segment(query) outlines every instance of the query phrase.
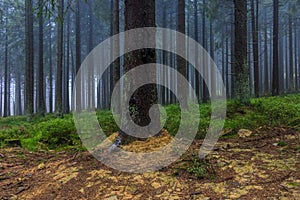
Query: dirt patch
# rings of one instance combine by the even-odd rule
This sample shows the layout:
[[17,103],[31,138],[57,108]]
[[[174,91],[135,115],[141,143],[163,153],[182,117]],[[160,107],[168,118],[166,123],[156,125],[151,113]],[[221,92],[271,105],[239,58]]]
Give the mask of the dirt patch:
[[[251,137],[239,139],[221,139],[205,161],[206,173],[202,179],[197,179],[190,169],[200,167],[193,164],[202,141],[195,141],[186,154],[170,166],[157,172],[136,174],[122,173],[104,166],[87,152],[36,152],[32,153],[20,148],[0,149],[0,199],[36,199],[40,200],[63,199],[102,199],[106,200],[127,199],[268,199],[300,199],[300,133],[291,129],[278,128],[274,129],[256,130]],[[147,143],[157,149],[157,141],[151,141]],[[170,140],[162,135],[160,139],[164,142]],[[149,151],[150,147],[143,146],[144,151]],[[137,147],[141,143],[133,143],[132,147]]]

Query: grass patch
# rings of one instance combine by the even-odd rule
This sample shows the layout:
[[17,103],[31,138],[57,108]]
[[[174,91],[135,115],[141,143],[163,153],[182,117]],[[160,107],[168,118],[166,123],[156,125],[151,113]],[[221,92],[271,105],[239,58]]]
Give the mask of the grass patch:
[[[72,114],[64,115],[64,118],[58,118],[53,114],[48,114],[44,117],[34,116],[31,121],[27,121],[26,116],[21,116],[4,118],[0,118],[0,147],[4,147],[6,139],[16,139],[21,140],[21,146],[33,151],[40,149],[84,149],[75,127]],[[243,105],[236,101],[230,99],[227,103],[227,114],[224,129],[233,130],[225,137],[236,137],[236,133],[241,129],[248,129],[252,130],[262,126],[274,127],[279,126],[289,126],[300,129],[300,95],[286,95],[288,96],[268,97],[260,98],[251,100],[249,105]],[[177,134],[181,119],[181,111],[178,104],[164,106],[167,118],[164,127],[172,135]],[[118,126],[115,122],[111,111],[97,111],[97,118],[102,129],[108,136],[118,130]],[[204,138],[208,129],[210,121],[211,108],[210,104],[200,104],[200,120],[198,128],[197,138]],[[189,120],[191,124],[197,121],[197,117],[190,116]],[[193,107],[190,109],[197,109]],[[196,169],[194,171],[198,173]],[[86,122],[88,127],[88,122]]]

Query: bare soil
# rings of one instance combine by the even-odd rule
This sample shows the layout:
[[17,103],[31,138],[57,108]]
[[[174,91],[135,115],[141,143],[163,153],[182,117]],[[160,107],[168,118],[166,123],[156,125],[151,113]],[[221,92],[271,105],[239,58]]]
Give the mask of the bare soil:
[[0,149],[0,199],[35,199],[39,200],[64,199],[91,199],[108,200],[131,199],[217,199],[300,199],[300,133],[290,128],[277,128],[273,129],[263,128],[255,131],[250,137],[231,139],[220,139],[214,150],[205,161],[207,163],[206,174],[202,179],[198,179],[195,175],[188,172],[187,168],[193,168],[193,163],[202,140],[195,141],[186,154],[170,166],[159,171],[151,173],[132,174],[119,172],[103,165],[87,152],[32,152],[19,148]]

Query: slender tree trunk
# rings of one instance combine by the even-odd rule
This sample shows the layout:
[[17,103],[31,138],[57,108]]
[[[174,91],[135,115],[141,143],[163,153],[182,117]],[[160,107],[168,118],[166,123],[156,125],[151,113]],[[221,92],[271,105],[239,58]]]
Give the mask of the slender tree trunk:
[[[229,85],[230,87],[229,78],[229,52],[230,54],[229,48],[230,44],[229,46],[229,39],[228,37],[230,36],[226,36],[225,42],[226,44],[225,62],[226,62],[225,64],[226,72],[225,70],[226,82],[227,99],[228,98],[230,97],[230,89]],[[228,33],[228,27],[226,24],[226,33]]]
[[38,80],[38,88],[37,92],[38,98],[38,113],[42,116],[46,115],[45,114],[45,108],[44,89],[44,61],[43,63],[44,52],[43,54],[44,48],[43,41],[44,33],[43,24],[44,26],[43,11],[43,1],[41,0],[39,0],[40,14],[39,19],[39,61]]
[[[78,0],[76,4],[76,22],[75,28],[76,52],[76,73],[77,74],[80,68],[81,62],[81,33],[80,28],[81,30],[80,21],[80,16],[81,18],[80,9],[80,0]],[[75,110],[80,110],[82,106],[81,105],[81,94],[78,92],[81,91],[81,77],[75,75],[77,80],[76,89],[76,97],[75,106]]]
[[[264,93],[265,95],[269,93],[269,72],[268,49],[268,35],[267,16],[267,12],[265,9],[264,14],[264,20],[265,25],[264,30],[264,65],[265,69],[264,76],[265,81],[264,82]],[[266,9],[266,8],[267,7],[263,8]]]
[[[208,61],[209,65],[209,67],[211,74],[211,94],[212,98],[215,98],[217,94],[216,87],[216,79],[215,74],[216,72],[212,69],[214,69],[213,66],[215,64],[210,61]],[[210,30],[210,55],[213,60],[215,59],[214,50],[215,52],[214,45],[215,45],[214,40],[213,24],[213,20],[211,18],[210,22],[210,26],[209,24]]]
[[[298,58],[297,60],[298,56],[298,53],[299,55],[298,48],[300,47],[296,46],[299,44],[297,43],[299,39],[297,37],[297,30],[296,26],[294,26],[294,49],[295,47],[294,51],[294,55],[295,63],[294,61],[295,65],[294,63],[295,69],[295,90],[298,91],[299,85],[298,81],[299,81],[298,73],[298,69],[297,67],[299,63]],[[296,23],[297,22],[295,19],[295,25]]]
[[66,46],[67,44],[66,51],[66,57],[65,74],[65,87],[64,91],[65,106],[64,111],[66,114],[70,113],[69,93],[69,89],[70,71],[70,22],[70,11],[68,11],[67,16],[67,37]]
[[50,27],[49,34],[49,113],[53,113],[53,71],[52,50],[52,38],[51,29]]
[[[177,28],[179,33],[185,34],[185,0],[178,0],[178,6],[177,25],[178,26]],[[187,64],[185,58],[180,57],[181,56],[177,56],[177,68],[179,73],[181,73],[187,80]],[[184,56],[185,57],[186,57],[186,40],[184,39],[180,39],[178,36],[177,38],[177,50],[181,50]],[[183,91],[179,91],[180,85],[182,83],[177,83],[178,87],[177,86],[178,93],[185,93],[183,96],[186,98],[182,100],[184,102],[182,106],[183,109],[187,109],[188,107],[187,102],[188,92],[188,88],[187,88]]]
[[2,105],[3,101],[3,81],[1,76],[0,79],[0,84],[1,82],[0,87],[0,116],[3,116],[3,111],[2,113],[3,109],[2,110],[3,103]]
[[[251,0],[251,9],[252,27],[252,31],[253,49],[253,56],[254,74],[254,91],[255,97],[259,97],[259,54],[258,49],[259,51],[258,44],[258,23],[257,18],[255,15],[255,5],[254,0]],[[258,1],[256,1],[256,9],[258,9]],[[256,10],[256,14],[258,11],[259,10]]]
[[[88,70],[88,74],[89,80],[87,80],[88,87],[87,92],[88,90],[87,99],[87,105],[89,110],[93,110],[95,109],[94,100],[95,99],[93,89],[94,91],[94,83],[93,85],[94,79],[94,74],[93,67],[90,67]],[[88,23],[89,25],[88,44],[88,53],[92,51],[94,46],[94,30],[93,26],[94,22],[94,17],[92,7],[93,9],[93,4],[91,0],[89,7],[89,19]],[[93,62],[91,58],[89,65],[93,66]]]
[[63,0],[59,0],[58,3],[58,18],[57,37],[57,71],[56,82],[55,105],[56,116],[61,117],[63,116],[62,105],[62,79],[63,59],[63,11],[64,9]]
[[273,32],[273,71],[272,90],[272,96],[279,95],[279,76],[278,58],[278,16],[279,12],[278,7],[278,0],[274,0],[274,11],[273,27],[274,25]]
[[[206,0],[203,0],[203,4],[202,19],[203,26],[202,27],[202,44],[204,49],[207,50],[206,30],[206,13],[205,9],[206,5]],[[208,88],[209,84],[204,81],[204,78],[202,78],[202,84],[203,98],[203,102],[206,103],[207,103],[208,99]],[[208,71],[206,70],[207,68],[207,61],[205,55],[202,62],[204,67],[203,68],[203,77],[208,77]]]
[[34,47],[33,34],[33,13],[32,0],[25,0],[25,42],[25,67],[26,65],[25,76],[25,107],[26,113],[28,116],[28,120],[31,120],[34,110],[34,57],[33,55],[34,53],[33,45]]
[[9,105],[7,104],[11,103],[9,101],[9,94],[8,96],[9,90],[9,78],[8,61],[8,32],[7,28],[8,24],[6,19],[6,26],[5,43],[5,48],[4,69],[4,110],[3,117],[8,117],[9,115],[8,111]]
[[[293,53],[293,28],[292,26],[293,22],[292,15],[293,14],[289,13],[288,20],[288,27],[289,35],[288,33],[289,41],[289,91],[292,92],[293,92],[295,88],[294,83],[294,70]],[[291,9],[291,2],[289,5],[289,9]]]
[[[113,33],[114,35],[119,34],[120,30],[120,17],[119,0],[113,0],[114,2],[114,20]],[[120,58],[118,57],[114,63],[114,84],[116,84],[120,79]],[[120,49],[120,42],[118,39],[114,41],[114,51],[115,55],[119,55]]]
[[[194,27],[195,41],[198,42],[199,42],[199,35],[198,20],[199,22],[198,13],[198,0],[195,0],[194,3]],[[195,70],[194,69],[195,73],[195,88],[197,97],[199,100],[201,99],[200,94],[200,74]],[[196,55],[195,57],[195,61],[196,65],[199,65],[199,59]],[[197,55],[199,50],[196,47],[195,52],[196,50],[195,54]]]

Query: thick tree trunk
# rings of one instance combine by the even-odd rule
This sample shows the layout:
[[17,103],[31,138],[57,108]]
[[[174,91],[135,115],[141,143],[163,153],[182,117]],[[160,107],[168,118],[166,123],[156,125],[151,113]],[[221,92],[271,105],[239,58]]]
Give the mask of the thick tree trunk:
[[[144,27],[155,27],[155,0],[126,0],[125,3],[125,30]],[[144,85],[133,94],[133,96],[128,98],[132,99],[131,107],[136,108],[136,112],[132,113],[131,114],[135,123],[141,126],[149,125],[150,121],[150,117],[148,115],[149,110],[152,105],[157,103],[157,89],[155,85]],[[124,60],[124,73],[125,73],[137,66],[139,66],[148,63],[155,63],[155,49],[143,49],[126,54]],[[125,49],[126,47],[126,42],[134,42],[132,41],[126,41],[125,37]],[[125,88],[130,86],[128,85],[124,85]],[[124,95],[128,95],[125,91]],[[150,40],[156,38],[149,38]]]
[[236,98],[244,103],[248,103],[250,97],[249,84],[249,74],[247,56],[247,1],[243,0],[239,1],[235,0],[234,2],[235,10],[235,31],[234,54],[234,89],[235,89],[234,93]]

